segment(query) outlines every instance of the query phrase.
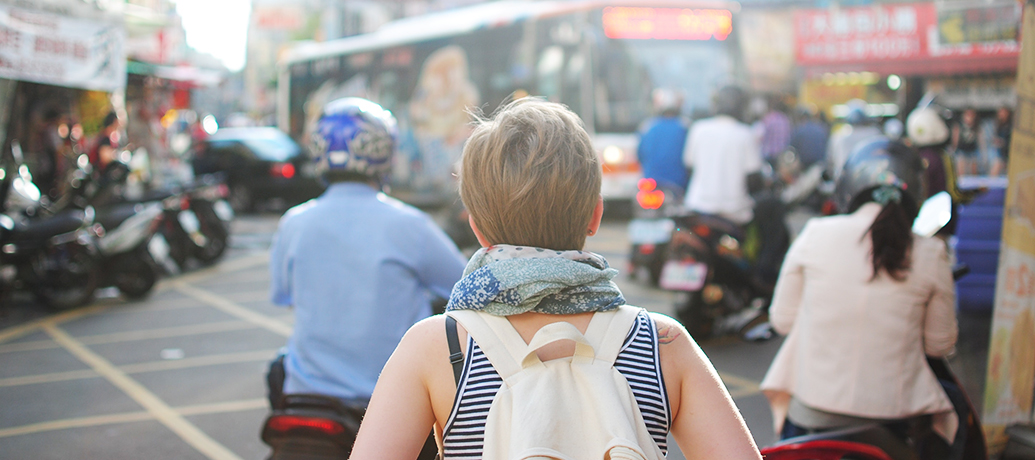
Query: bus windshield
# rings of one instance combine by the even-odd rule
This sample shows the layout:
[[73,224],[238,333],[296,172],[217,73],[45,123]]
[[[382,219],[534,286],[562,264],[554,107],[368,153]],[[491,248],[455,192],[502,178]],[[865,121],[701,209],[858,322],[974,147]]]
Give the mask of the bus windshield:
[[[455,200],[455,170],[465,140],[472,130],[470,112],[490,113],[514,98],[530,95],[565,104],[583,118],[598,150],[613,152],[601,158],[612,160],[605,169],[604,198],[633,196],[639,171],[635,159],[635,131],[653,112],[650,93],[658,86],[684,90],[684,113],[707,108],[711,94],[719,84],[730,81],[737,57],[729,43],[731,11],[719,9],[591,7],[568,7],[565,2],[528,2],[544,10],[532,15],[516,14],[508,20],[497,18],[446,33],[440,29],[472,16],[459,11],[453,16],[408,21],[384,32],[329,43],[288,59],[281,71],[281,127],[300,143],[309,139],[324,103],[339,97],[354,96],[373,100],[392,112],[400,124],[399,149],[392,171],[392,194],[414,204]],[[620,186],[608,186],[619,173],[623,178]],[[485,4],[476,10],[486,14],[492,4]],[[636,31],[654,30],[653,37]]]

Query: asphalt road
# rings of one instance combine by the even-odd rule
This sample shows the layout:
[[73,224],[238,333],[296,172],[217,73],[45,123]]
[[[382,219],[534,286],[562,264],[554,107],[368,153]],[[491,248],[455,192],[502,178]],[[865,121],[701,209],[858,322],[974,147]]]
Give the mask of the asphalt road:
[[[277,221],[277,215],[240,215],[234,224],[231,248],[221,263],[162,280],[147,300],[129,303],[117,297],[117,292],[106,292],[91,306],[51,315],[25,298],[0,309],[0,459],[138,459],[142,458],[211,459],[259,459],[268,454],[258,435],[267,410],[264,379],[267,363],[285,342],[292,329],[292,312],[272,306],[268,300],[268,249]],[[760,446],[774,442],[769,409],[757,387],[780,343],[780,338],[762,343],[745,343],[735,339],[719,339],[702,344],[732,395]],[[624,273],[616,280],[630,304],[670,314],[673,295],[627,278],[626,222],[608,220],[597,235],[589,239],[587,249],[601,254]],[[677,450],[669,458],[683,458]]]

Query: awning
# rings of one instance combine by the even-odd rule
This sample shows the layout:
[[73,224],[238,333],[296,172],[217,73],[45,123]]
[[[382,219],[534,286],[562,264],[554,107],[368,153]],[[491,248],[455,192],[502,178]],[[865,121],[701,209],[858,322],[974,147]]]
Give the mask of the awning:
[[215,70],[207,69],[191,66],[166,66],[136,61],[129,61],[127,64],[127,72],[133,74],[154,76],[159,78],[176,82],[185,83],[197,87],[209,87],[217,85],[222,82],[224,77],[223,72]]

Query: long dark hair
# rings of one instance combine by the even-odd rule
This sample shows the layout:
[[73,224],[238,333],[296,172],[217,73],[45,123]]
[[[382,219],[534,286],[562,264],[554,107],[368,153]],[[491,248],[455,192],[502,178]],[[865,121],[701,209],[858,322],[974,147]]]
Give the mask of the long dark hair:
[[917,205],[907,193],[902,193],[897,189],[887,192],[895,195],[895,199],[885,200],[878,199],[879,190],[885,190],[891,187],[873,187],[859,194],[850,206],[853,212],[865,203],[886,201],[881,211],[863,236],[869,235],[872,243],[871,258],[873,273],[871,280],[876,279],[882,269],[895,281],[903,281],[910,268],[909,256],[913,241],[912,224],[918,212]]

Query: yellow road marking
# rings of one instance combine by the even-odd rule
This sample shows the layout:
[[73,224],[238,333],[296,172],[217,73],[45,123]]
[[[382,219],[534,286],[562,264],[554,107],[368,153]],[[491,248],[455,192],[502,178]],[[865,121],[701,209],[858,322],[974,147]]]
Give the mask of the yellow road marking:
[[719,376],[727,387],[730,395],[733,398],[738,398],[760,394],[759,382],[727,373],[719,372]]
[[[154,418],[148,411],[135,412],[84,417],[44,422],[8,428],[0,429],[0,438],[72,428],[78,428],[154,420]],[[172,409],[179,415],[186,416],[227,413],[258,409],[268,409],[268,401],[265,397],[245,400],[233,401],[201,405],[185,406]]]
[[248,410],[261,409],[269,409],[269,401],[265,398],[257,398],[253,399],[191,406],[184,406],[176,409],[178,413],[185,416],[237,412]]
[[[113,299],[105,299],[97,303],[84,307],[63,312],[16,326],[11,327],[0,331],[0,344],[11,341],[35,331],[45,323],[60,324],[84,316],[103,311],[115,305],[125,305],[121,300]],[[155,292],[166,290],[175,283],[186,283],[208,278],[219,273],[230,273],[250,268],[268,263],[269,257],[268,252],[264,252],[224,262],[214,266],[186,274],[174,279],[162,279],[155,288]]]
[[[268,361],[277,355],[278,349],[201,356],[177,360],[164,360],[131,364],[117,367],[127,374],[134,374],[159,371],[183,369],[224,364]],[[0,388],[24,385],[55,382],[101,377],[95,370],[77,370],[6,378],[0,378]]]
[[[252,329],[257,326],[249,322],[240,320],[227,321],[161,328],[138,330],[78,337],[79,342],[89,345],[106,344],[142,340],[188,336],[231,331]],[[0,353],[5,353],[40,350],[61,348],[51,340],[39,340],[5,345],[0,345]]]
[[224,295],[229,301],[245,303],[251,302],[268,301],[269,299],[269,294],[268,290],[264,290],[260,291],[247,291],[234,293]]
[[206,290],[189,285],[176,279],[172,284],[174,288],[181,292],[204,302],[224,312],[250,322],[277,334],[287,337],[291,336],[292,326],[239,305],[221,296]]
[[8,387],[33,384],[47,383],[100,377],[98,373],[92,370],[78,370],[71,371],[51,373],[17,377],[4,378],[0,379],[0,387]]
[[131,374],[198,367],[225,364],[230,364],[261,361],[271,361],[277,354],[277,349],[203,356],[173,360],[167,360],[141,363],[121,366],[120,369],[127,374]]
[[215,460],[237,460],[241,458],[210,437],[175,411],[163,401],[104,358],[94,353],[81,343],[52,323],[42,323],[41,328],[63,347],[92,368],[142,406],[148,413],[190,445],[209,458]]
[[16,326],[0,331],[0,344],[16,339],[35,331],[44,323],[60,323],[98,312],[110,308],[112,304],[95,304],[90,306],[63,312],[47,317],[41,318]]
[[76,418],[45,422],[15,427],[0,429],[0,438],[50,431],[72,428],[90,427],[94,426],[146,421],[153,419],[152,415],[147,412],[134,412],[126,413]]
[[207,268],[182,275],[174,279],[168,279],[163,282],[173,289],[177,283],[192,283],[201,280],[210,278],[214,275],[224,273],[231,273],[267,264],[269,260],[269,254],[267,250],[257,254],[219,263],[219,264]]
[[218,322],[150,329],[137,330],[80,337],[78,338],[82,343],[90,345],[114,343],[162,338],[169,338],[250,329],[256,327],[249,322],[236,320]]
[[35,341],[30,341],[15,343],[14,344],[0,345],[0,353],[9,353],[41,350],[54,349],[60,348],[61,347],[51,340],[33,340]]

